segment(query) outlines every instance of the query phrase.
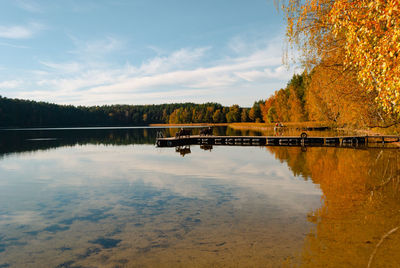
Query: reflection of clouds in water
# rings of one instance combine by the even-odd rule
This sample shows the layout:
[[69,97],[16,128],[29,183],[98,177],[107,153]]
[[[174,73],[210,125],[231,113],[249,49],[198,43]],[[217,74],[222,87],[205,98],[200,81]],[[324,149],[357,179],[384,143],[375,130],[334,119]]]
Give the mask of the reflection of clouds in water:
[[4,162],[0,161],[0,170],[1,172],[6,171],[16,171],[20,169],[21,167],[18,163],[14,162],[8,162],[6,165]]
[[282,168],[281,166],[275,165],[273,165],[277,163],[270,164],[272,163],[268,162],[263,165],[259,163],[245,163],[241,166],[237,167],[234,171],[234,173],[238,173],[242,174],[256,177],[260,178],[260,177],[264,178],[267,177],[270,179],[278,179],[282,180],[293,179],[293,176],[291,172],[287,169]]
[[33,211],[17,211],[19,212],[15,212],[8,214],[4,214],[0,215],[0,223],[1,225],[14,224],[23,225],[27,224],[32,225],[40,225],[43,220],[43,217],[38,214],[40,213]]
[[[320,190],[313,184],[294,177],[288,168],[277,160],[262,148],[252,147],[215,147],[213,152],[203,151],[197,146],[192,146],[192,154],[183,158],[171,148],[160,150],[148,145],[122,146],[108,146],[88,145],[75,147],[65,147],[54,150],[21,156],[13,164],[15,169],[19,163],[18,172],[25,174],[25,180],[39,180],[47,184],[43,187],[54,188],[65,186],[81,186],[101,187],[118,181],[126,183],[133,182],[140,180],[160,189],[167,189],[173,192],[187,197],[208,198],[210,191],[209,184],[215,184],[243,188],[235,194],[247,195],[251,192],[264,194],[283,205],[299,209],[298,195],[321,195]],[[16,160],[12,158],[3,159],[2,166]]]
[[[215,147],[211,153],[202,150],[197,146],[193,146],[191,154],[183,158],[172,149],[160,150],[148,145],[122,146],[85,145],[72,147],[60,147],[55,150],[41,151],[30,154],[8,156],[0,161],[0,166],[13,166],[13,170],[1,169],[0,190],[9,192],[8,196],[0,196],[0,230],[19,243],[27,243],[24,247],[7,247],[7,260],[24,262],[29,253],[29,261],[38,264],[43,259],[54,262],[53,268],[62,263],[70,264],[82,262],[87,258],[91,260],[99,256],[125,256],[123,251],[129,249],[129,257],[136,250],[139,257],[146,253],[150,254],[160,249],[174,253],[184,248],[203,248],[207,250],[212,247],[205,243],[230,247],[240,241],[248,245],[270,243],[282,232],[288,233],[287,228],[292,228],[291,233],[304,233],[308,227],[305,214],[320,206],[320,191],[310,182],[294,177],[287,167],[262,148],[238,147]],[[113,252],[109,251],[111,246],[115,246]]]

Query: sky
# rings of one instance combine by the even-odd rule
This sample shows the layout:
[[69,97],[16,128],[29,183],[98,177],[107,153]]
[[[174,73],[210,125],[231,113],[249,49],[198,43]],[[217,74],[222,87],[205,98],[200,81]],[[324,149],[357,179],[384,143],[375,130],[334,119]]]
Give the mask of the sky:
[[282,62],[285,44],[285,27],[284,14],[276,8],[272,0],[106,0],[0,0],[0,95],[4,97],[26,99],[62,104],[85,105],[124,104],[151,104],[185,102],[216,102],[229,106],[235,104],[247,107],[252,105],[254,101],[268,98],[274,91],[284,87],[293,74],[300,72],[295,66],[287,67]]

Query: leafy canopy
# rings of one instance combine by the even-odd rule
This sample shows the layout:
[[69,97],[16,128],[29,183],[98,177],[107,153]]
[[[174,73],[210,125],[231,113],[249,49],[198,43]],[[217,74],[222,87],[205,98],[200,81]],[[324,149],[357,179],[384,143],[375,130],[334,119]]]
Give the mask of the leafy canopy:
[[355,71],[358,81],[367,92],[377,91],[376,102],[389,114],[400,115],[400,69],[399,65],[400,43],[400,5],[399,0],[308,0],[304,1],[294,0],[289,0],[284,6],[287,16],[288,26],[287,33],[290,43],[298,45],[303,51],[303,63],[309,67],[316,66],[330,53],[339,51],[344,54],[343,69]]

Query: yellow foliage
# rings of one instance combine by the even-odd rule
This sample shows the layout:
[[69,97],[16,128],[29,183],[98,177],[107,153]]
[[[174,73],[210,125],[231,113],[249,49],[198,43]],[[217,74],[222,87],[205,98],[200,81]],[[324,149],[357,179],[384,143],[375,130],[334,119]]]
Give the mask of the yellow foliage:
[[379,116],[382,112],[374,102],[376,95],[374,92],[366,92],[357,81],[355,73],[351,71],[344,72],[342,67],[339,63],[343,61],[342,54],[337,52],[337,55],[333,55],[324,59],[318,66],[314,68],[312,73],[311,78],[306,95],[306,106],[310,119],[315,120],[326,120],[333,121],[341,125],[353,125],[358,127],[363,126],[376,125],[381,120]]
[[400,68],[399,64],[400,44],[400,5],[398,0],[311,0],[305,1],[289,0],[284,8],[286,12],[288,25],[287,34],[290,43],[299,45],[303,52],[303,62],[305,66],[311,68],[317,65],[325,58],[338,50],[343,51],[343,70],[349,70],[355,73],[358,81],[366,92],[375,92],[377,102],[387,114],[400,116]]
[[346,66],[357,66],[358,78],[362,85],[369,91],[378,91],[377,100],[387,112],[392,113],[400,114],[400,67],[398,63],[400,50],[400,13],[398,0],[389,0],[349,1],[342,0],[335,1],[330,12],[330,21],[333,26],[333,32],[336,36],[340,35],[345,37],[345,43],[346,57],[345,62]]

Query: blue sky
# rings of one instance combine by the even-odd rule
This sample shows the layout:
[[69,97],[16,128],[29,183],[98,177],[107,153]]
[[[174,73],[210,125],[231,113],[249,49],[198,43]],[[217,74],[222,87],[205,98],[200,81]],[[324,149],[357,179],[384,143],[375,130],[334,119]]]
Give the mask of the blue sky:
[[295,71],[293,67],[289,69],[282,65],[285,25],[282,12],[277,11],[272,0],[127,0],[68,0],[63,1],[45,0],[2,0],[0,12],[0,96],[78,105],[127,104],[141,104],[183,102],[187,101],[201,103],[210,101],[230,105],[251,106],[255,100],[266,98],[276,90],[284,87]]

